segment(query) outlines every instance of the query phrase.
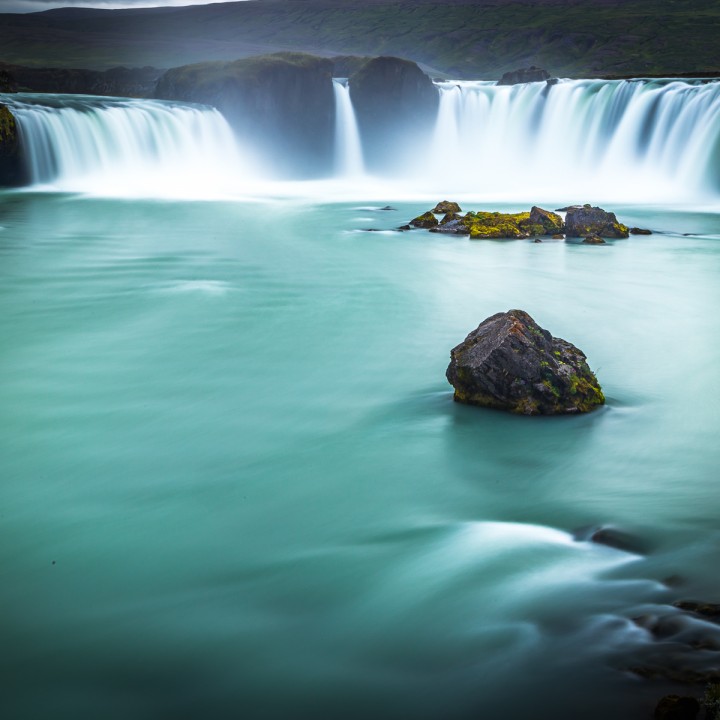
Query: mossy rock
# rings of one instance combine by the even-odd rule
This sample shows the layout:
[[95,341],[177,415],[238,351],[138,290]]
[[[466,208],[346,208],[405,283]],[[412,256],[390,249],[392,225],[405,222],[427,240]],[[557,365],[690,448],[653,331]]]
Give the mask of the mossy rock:
[[586,237],[594,235],[604,238],[627,238],[629,234],[628,227],[618,222],[614,213],[587,204],[583,206],[568,206],[565,221],[565,232],[568,237]]
[[461,208],[458,203],[450,201],[445,200],[438,203],[432,211],[434,213],[438,214],[457,213],[461,213]]
[[439,221],[431,211],[428,211],[410,221],[410,225],[417,228],[433,228],[439,225]]
[[589,367],[584,353],[567,341],[554,337],[540,326],[524,311],[512,310],[489,317],[460,344],[451,351],[451,360],[446,373],[447,378],[454,389],[454,398],[457,402],[504,410],[517,414],[530,415],[552,415],[588,412],[605,403],[604,395],[596,377]]
[[491,239],[524,238],[529,237],[531,233],[522,227],[523,223],[527,224],[530,216],[529,212],[511,214],[495,212],[474,212],[465,214],[464,222],[467,227],[471,239]]

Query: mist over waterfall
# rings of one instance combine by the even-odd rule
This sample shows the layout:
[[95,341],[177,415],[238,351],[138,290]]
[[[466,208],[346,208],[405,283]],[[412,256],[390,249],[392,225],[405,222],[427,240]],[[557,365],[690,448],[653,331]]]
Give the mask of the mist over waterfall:
[[362,152],[373,139],[361,134],[346,81],[334,80],[335,133],[326,139],[334,159],[325,181],[286,181],[254,143],[213,108],[174,102],[69,96],[5,96],[5,100],[18,119],[32,185],[65,191],[113,194],[207,197],[263,194],[395,198],[439,195],[515,202],[580,201],[715,203],[720,197],[720,82],[579,80],[504,86],[482,81],[437,82],[440,103],[434,131],[416,140],[417,150],[410,158],[391,142],[385,149],[393,172],[370,176]]

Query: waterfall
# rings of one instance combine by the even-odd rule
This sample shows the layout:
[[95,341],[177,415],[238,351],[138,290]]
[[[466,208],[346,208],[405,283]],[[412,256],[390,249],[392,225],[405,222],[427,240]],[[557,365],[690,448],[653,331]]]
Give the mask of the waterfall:
[[691,81],[620,81],[582,80],[564,81],[552,86],[536,83],[508,87],[489,82],[440,82],[441,101],[430,155],[434,178],[448,190],[494,196],[541,198],[593,199],[611,197],[618,200],[692,200],[716,198],[720,192],[720,83]]
[[248,171],[250,163],[247,153],[242,152],[230,127],[221,114],[212,108],[159,101],[73,96],[55,96],[20,94],[4,98],[17,119],[31,182],[35,185],[70,191],[106,192],[114,194],[182,195],[184,191],[197,196],[198,189],[210,192],[231,191]]
[[336,78],[333,82],[335,98],[336,117],[335,140],[335,163],[336,173],[341,176],[356,177],[363,175],[363,161],[361,140],[347,82]]
[[410,160],[397,157],[397,148],[387,147],[388,158],[396,158],[393,177],[368,177],[363,170],[362,144],[346,81],[333,82],[336,117],[335,137],[326,139],[335,146],[335,173],[322,187],[316,182],[285,184],[269,180],[273,163],[251,154],[241,143],[222,114],[210,107],[152,100],[20,94],[2,96],[17,119],[34,187],[113,195],[191,197],[275,196],[284,194],[392,198],[428,196],[469,197],[482,201],[537,202],[717,203],[720,196],[720,82],[681,80],[563,80],[554,85],[535,83],[508,87],[482,81],[437,82],[441,98],[433,137],[418,142],[418,151]]

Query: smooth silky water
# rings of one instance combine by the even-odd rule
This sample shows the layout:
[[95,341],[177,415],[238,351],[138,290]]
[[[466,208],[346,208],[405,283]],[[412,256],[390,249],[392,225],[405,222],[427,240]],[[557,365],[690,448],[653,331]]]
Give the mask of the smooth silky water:
[[[124,178],[108,177],[96,194],[46,191],[83,183],[89,167],[42,182],[43,189],[0,194],[0,419],[0,572],[3,703],[10,718],[526,718],[636,718],[647,712],[664,688],[623,672],[651,639],[630,620],[682,596],[717,600],[720,538],[717,483],[720,392],[718,385],[720,230],[717,201],[698,207],[613,203],[621,221],[664,232],[594,247],[563,241],[470,241],[462,237],[392,230],[431,205],[396,184],[308,184],[304,198],[275,183],[276,198],[202,200],[178,199],[118,198]],[[544,327],[582,347],[605,390],[608,406],[583,417],[525,418],[455,404],[444,374],[451,349],[486,316],[512,308],[526,309]],[[614,525],[640,538],[647,549],[641,556],[576,539],[599,525]],[[468,208],[526,210],[530,202],[490,203],[477,193]],[[550,207],[594,198],[573,196],[570,184]],[[325,201],[320,191],[356,197]]]

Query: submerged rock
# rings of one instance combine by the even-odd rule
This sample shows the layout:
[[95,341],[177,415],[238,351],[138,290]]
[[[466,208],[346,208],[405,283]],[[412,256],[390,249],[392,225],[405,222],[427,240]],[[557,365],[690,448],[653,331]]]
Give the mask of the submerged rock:
[[596,244],[594,245],[602,244],[606,244],[604,239],[597,235],[589,235],[583,239],[583,244]]
[[531,65],[529,68],[523,68],[512,71],[505,72],[497,84],[500,85],[512,85],[533,82],[542,82],[550,80],[551,76],[546,70]]
[[633,235],[651,235],[652,231],[648,229],[645,229],[637,227],[633,227],[629,229],[629,233]]
[[436,214],[461,213],[461,209],[458,203],[445,200],[440,202],[430,211]]
[[565,221],[565,232],[568,237],[586,237],[594,235],[604,238],[627,238],[629,234],[627,227],[618,222],[614,213],[587,204],[582,206],[568,206]]
[[720,622],[720,604],[704,602],[682,600],[673,603],[674,607],[679,609],[710,620],[717,623]]
[[512,310],[489,317],[460,344],[451,351],[451,360],[445,375],[455,390],[454,397],[456,402],[505,410],[513,413],[529,415],[549,415],[587,412],[604,403],[605,399],[597,379],[587,364],[585,355],[574,345],[551,334],[538,326],[528,313],[520,310]]
[[695,720],[700,710],[700,705],[697,699],[689,696],[668,695],[662,698],[658,703],[655,709],[654,716],[655,720]]

